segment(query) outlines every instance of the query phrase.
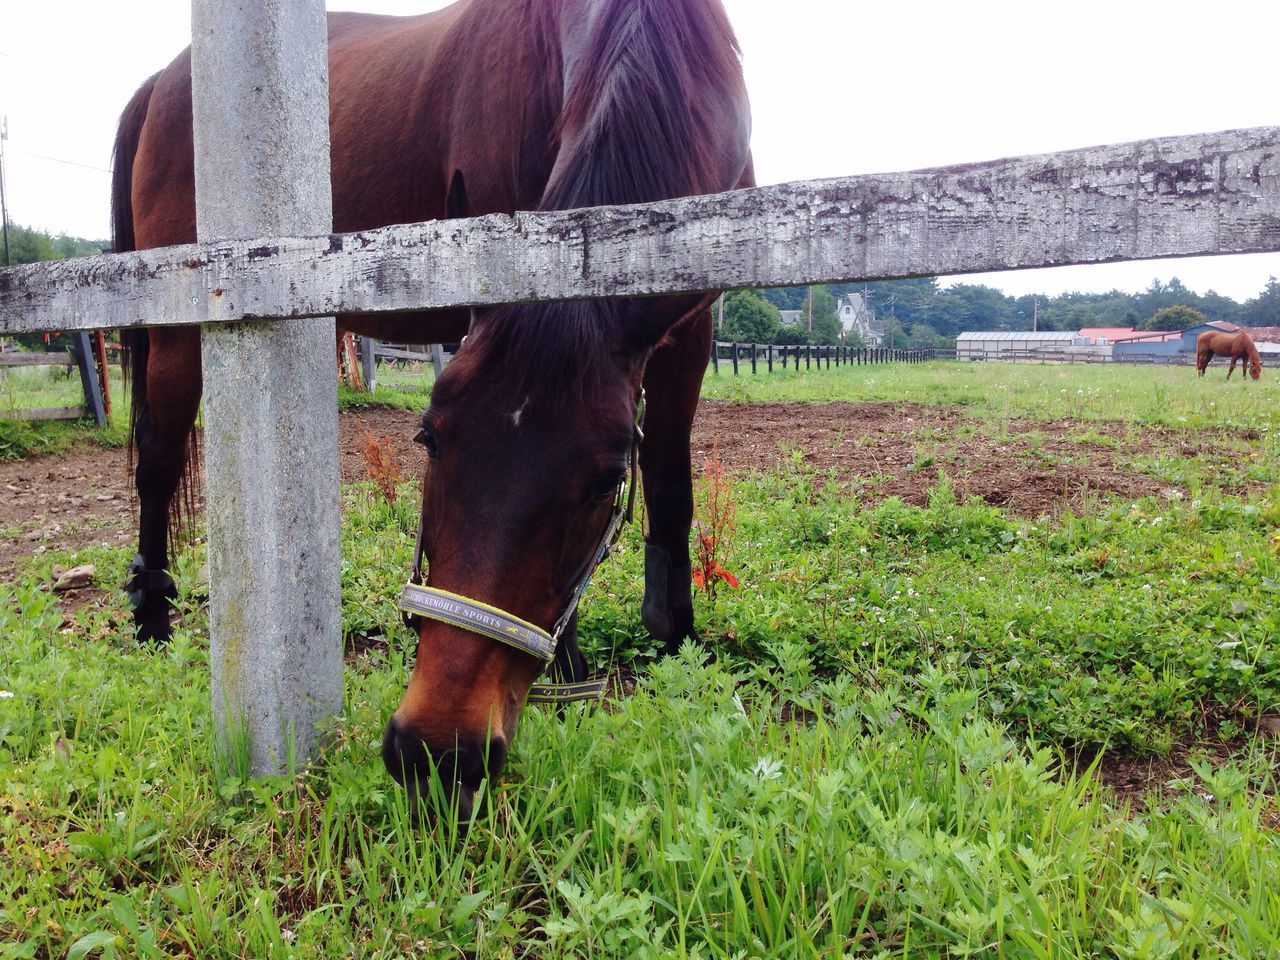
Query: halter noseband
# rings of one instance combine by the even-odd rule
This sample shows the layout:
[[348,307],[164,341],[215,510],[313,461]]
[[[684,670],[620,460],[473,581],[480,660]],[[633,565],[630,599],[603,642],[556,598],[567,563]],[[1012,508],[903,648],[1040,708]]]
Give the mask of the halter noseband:
[[[549,632],[510,613],[473,599],[423,584],[425,510],[420,518],[412,574],[401,595],[398,607],[410,617],[424,617],[466,630],[515,648],[542,661],[545,666],[553,661],[561,636],[574,614],[595,570],[608,554],[620,536],[623,525],[633,518],[638,472],[638,450],[643,438],[645,399],[642,389],[637,405],[627,472],[619,483],[609,520],[597,546],[576,583],[566,607]],[[534,683],[526,700],[535,703],[559,703],[585,699],[600,699],[608,685],[608,677],[574,683]]]

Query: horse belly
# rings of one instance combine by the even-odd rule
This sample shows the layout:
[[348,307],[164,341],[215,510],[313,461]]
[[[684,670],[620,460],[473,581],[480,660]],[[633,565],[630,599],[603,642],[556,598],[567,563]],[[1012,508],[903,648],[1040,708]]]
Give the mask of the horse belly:
[[470,322],[470,310],[451,309],[400,314],[356,315],[344,315],[337,318],[338,328],[342,330],[388,342],[413,344],[450,343],[459,342],[467,333]]

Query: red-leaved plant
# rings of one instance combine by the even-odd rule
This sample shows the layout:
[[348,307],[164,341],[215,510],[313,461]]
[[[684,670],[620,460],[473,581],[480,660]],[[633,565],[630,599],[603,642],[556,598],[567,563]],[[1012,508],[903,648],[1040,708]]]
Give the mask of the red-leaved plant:
[[696,542],[695,557],[691,580],[714,601],[718,583],[725,583],[731,588],[738,588],[738,578],[723,565],[732,548],[735,506],[732,496],[731,483],[725,476],[724,465],[719,461],[717,444],[713,442],[710,457],[704,460],[703,493],[702,503],[695,503],[696,517],[694,527]]
[[361,452],[366,465],[366,474],[375,484],[388,504],[395,504],[397,497],[397,487],[402,478],[400,465],[393,442],[387,437],[374,435],[363,423],[358,424],[362,437]]

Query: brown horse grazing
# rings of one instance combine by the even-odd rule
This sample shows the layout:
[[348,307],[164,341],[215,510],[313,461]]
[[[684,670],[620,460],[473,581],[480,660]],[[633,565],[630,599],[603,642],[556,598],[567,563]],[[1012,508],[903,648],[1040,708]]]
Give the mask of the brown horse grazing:
[[[330,97],[334,229],[343,232],[435,218],[648,201],[750,186],[749,116],[737,45],[719,0],[462,0],[439,12],[404,18],[342,13],[329,15]],[[340,328],[398,342],[466,342],[436,385],[418,437],[427,450],[420,555],[428,559],[427,586],[499,609],[543,629],[565,616],[615,507],[615,495],[638,440],[637,405],[644,388],[648,407],[638,454],[648,512],[643,622],[669,652],[693,632],[688,545],[692,514],[690,430],[709,353],[711,294],[631,300],[604,300],[338,319]],[[500,771],[530,686],[543,666],[534,657],[461,626],[421,618],[416,665],[402,702],[387,726],[383,754],[391,774],[414,791],[432,764],[457,789],[464,813],[481,778]],[[189,454],[201,389],[198,329],[170,327],[131,338],[140,539],[130,581],[140,638],[162,640],[169,636],[168,534]],[[190,58],[186,51],[141,88],[124,112],[117,138],[113,193],[116,250],[141,249],[195,240]],[[563,675],[578,679],[585,672],[570,620],[554,657]]]
[[1203,376],[1209,364],[1215,355],[1230,357],[1231,361],[1226,378],[1230,379],[1238,359],[1241,363],[1243,378],[1244,362],[1247,357],[1249,364],[1249,374],[1255,381],[1261,377],[1261,356],[1251,338],[1245,331],[1241,330],[1235,333],[1220,331],[1207,331],[1198,335],[1196,342],[1198,376]]

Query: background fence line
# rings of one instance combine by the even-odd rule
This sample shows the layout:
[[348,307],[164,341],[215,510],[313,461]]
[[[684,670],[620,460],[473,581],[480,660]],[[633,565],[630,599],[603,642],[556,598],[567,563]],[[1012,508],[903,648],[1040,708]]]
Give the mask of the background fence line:
[[891,363],[921,363],[940,358],[944,355],[954,356],[954,352],[929,349],[868,348],[845,345],[785,345],[749,343],[716,340],[711,355],[712,370],[718,374],[721,363],[727,362],[734,375],[740,374],[740,367],[749,363],[753,374],[757,372],[762,362],[767,372],[772,372],[776,362],[784,370],[791,364],[791,369],[798,370],[802,361],[806,370],[855,365],[865,365]]
[[[844,345],[776,345],[715,340],[710,362],[713,372],[719,373],[722,365],[736,376],[749,366],[753,375],[761,369],[772,373],[774,368],[799,370],[802,362],[805,370],[893,363],[915,364],[936,361],[1006,362],[1073,364],[1108,364],[1174,366],[1195,366],[1195,354],[1122,353],[1112,354],[1067,351],[1011,350],[985,356],[975,353],[967,354],[954,348],[928,348],[914,349],[853,347]],[[1211,364],[1217,366],[1229,365],[1229,358],[1215,356]],[[1280,356],[1263,353],[1264,366],[1269,356],[1280,364]]]

